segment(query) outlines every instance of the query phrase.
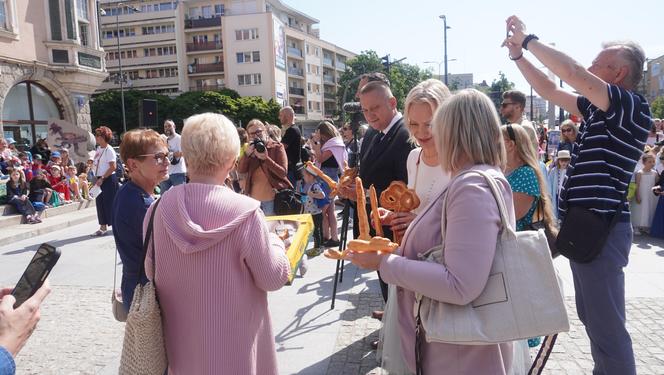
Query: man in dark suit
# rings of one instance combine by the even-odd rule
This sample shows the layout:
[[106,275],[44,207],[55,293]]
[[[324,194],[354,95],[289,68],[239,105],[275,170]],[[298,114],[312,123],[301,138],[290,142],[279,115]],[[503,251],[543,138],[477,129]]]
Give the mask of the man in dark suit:
[[[359,175],[362,180],[364,188],[367,189],[373,184],[379,197],[392,181],[400,181],[407,182],[407,170],[406,163],[408,155],[414,146],[409,142],[409,132],[397,108],[397,102],[388,85],[380,81],[371,81],[359,89],[359,98],[365,118],[370,127],[364,137],[359,159]],[[355,188],[352,186],[341,193],[352,200],[356,200]],[[382,281],[379,274],[382,295],[385,301],[387,300],[387,284]],[[359,236],[359,225],[353,224],[353,230],[355,239]],[[385,236],[392,239],[392,233],[388,227],[383,227]],[[354,223],[358,223],[358,217],[355,209]],[[367,204],[367,212],[370,213],[370,208]]]

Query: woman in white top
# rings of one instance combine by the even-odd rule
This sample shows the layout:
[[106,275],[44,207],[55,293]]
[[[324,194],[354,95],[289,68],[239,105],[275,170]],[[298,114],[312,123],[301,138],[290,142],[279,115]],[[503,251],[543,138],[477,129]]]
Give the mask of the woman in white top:
[[112,132],[108,127],[102,126],[95,130],[95,138],[98,145],[94,157],[92,170],[96,178],[95,185],[101,188],[101,193],[96,195],[96,205],[98,220],[101,227],[92,236],[102,236],[106,234],[108,227],[112,222],[112,214],[113,202],[118,189],[118,181],[115,174],[116,166],[116,153],[112,146],[108,143],[112,138]]
[[[430,79],[420,83],[410,91],[405,101],[404,118],[411,136],[411,141],[421,146],[412,150],[407,158],[408,188],[415,190],[420,202],[420,206],[410,212],[396,213],[379,207],[383,225],[390,225],[393,232],[403,234],[419,212],[428,205],[432,197],[445,188],[450,180],[450,175],[441,168],[431,128],[433,116],[437,109],[451,94],[447,87],[440,80]],[[388,288],[388,301],[384,311],[383,321],[384,325],[380,335],[382,343],[382,367],[395,374],[407,373],[403,358],[398,329],[397,290],[395,285],[390,284]]]

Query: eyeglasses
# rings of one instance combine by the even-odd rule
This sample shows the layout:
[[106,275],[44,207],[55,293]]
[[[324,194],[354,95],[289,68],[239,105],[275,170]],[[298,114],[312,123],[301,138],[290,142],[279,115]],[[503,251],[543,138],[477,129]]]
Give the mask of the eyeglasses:
[[570,132],[574,131],[570,128],[565,128],[560,131],[564,133]]
[[137,157],[142,157],[153,156],[153,160],[154,159],[156,164],[162,164],[166,162],[170,163],[173,159],[172,155],[168,153],[165,153],[161,152],[159,153],[155,153],[138,155]]
[[516,104],[513,102],[505,102],[501,103],[501,108],[504,108],[508,106],[509,105]]
[[253,132],[249,132],[248,135],[254,137],[261,135],[264,133],[264,130],[257,130]]

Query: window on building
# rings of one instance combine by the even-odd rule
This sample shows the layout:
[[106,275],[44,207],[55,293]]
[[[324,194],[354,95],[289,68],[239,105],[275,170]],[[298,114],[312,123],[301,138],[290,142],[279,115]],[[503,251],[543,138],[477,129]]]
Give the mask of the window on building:
[[88,46],[89,44],[88,25],[83,23],[79,23],[80,42],[82,46]]
[[260,62],[260,51],[253,51],[252,54],[252,61],[255,62]]
[[319,47],[315,47],[314,50],[314,54],[315,56],[319,56],[320,52],[320,51]]
[[202,14],[203,18],[211,18],[212,16],[212,6],[202,6]]
[[238,75],[238,84],[239,86],[243,86],[249,84],[251,82],[247,83],[247,78],[250,82],[250,75]]
[[77,14],[79,19],[88,20],[88,4],[87,0],[76,0],[76,2]]
[[0,0],[0,28],[4,29],[8,29],[7,20],[7,8],[6,0]]
[[76,32],[74,14],[74,7],[72,3],[73,0],[64,0],[64,4],[65,18],[66,25],[67,39],[72,40],[77,40]]
[[308,92],[312,92],[312,87],[311,83],[307,83],[307,86]]
[[257,28],[254,28],[250,29],[240,29],[235,31],[236,36],[236,40],[249,40],[258,39],[259,37],[258,30]]
[[255,73],[257,74],[253,74],[253,83],[254,85],[258,85],[262,84],[262,77],[260,73]]
[[[62,40],[62,34],[60,16],[60,4],[59,0],[49,0],[49,15],[51,30],[51,40]],[[7,2],[3,1],[3,5]],[[6,20],[5,25],[6,27]]]
[[218,4],[214,5],[214,10],[215,16],[220,17],[218,16],[223,16],[225,12],[224,5],[225,4]]

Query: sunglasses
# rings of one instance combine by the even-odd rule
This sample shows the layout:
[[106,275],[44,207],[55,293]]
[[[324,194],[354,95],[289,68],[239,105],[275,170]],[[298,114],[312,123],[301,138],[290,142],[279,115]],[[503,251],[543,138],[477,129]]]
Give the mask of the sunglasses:
[[162,164],[166,162],[170,163],[173,159],[172,155],[168,153],[167,153],[159,152],[161,153],[144,154],[136,156],[139,157],[143,157],[152,156],[156,164]]
[[252,132],[248,133],[249,136],[254,137],[261,135],[264,133],[264,130],[259,130]]
[[565,128],[560,131],[564,133],[570,132],[574,131],[570,128]]

